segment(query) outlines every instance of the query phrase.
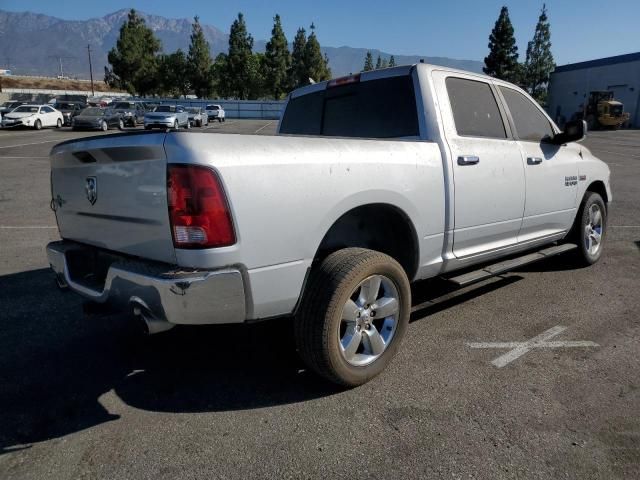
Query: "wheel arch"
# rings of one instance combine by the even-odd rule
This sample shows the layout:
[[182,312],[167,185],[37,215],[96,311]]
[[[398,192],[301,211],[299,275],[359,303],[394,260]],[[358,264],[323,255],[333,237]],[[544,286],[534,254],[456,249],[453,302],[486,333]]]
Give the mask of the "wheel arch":
[[[353,207],[338,217],[327,230],[317,248],[313,259],[314,263],[322,260],[335,251],[345,248],[354,247],[366,248],[382,252],[394,258],[404,269],[410,281],[415,277],[419,263],[419,247],[417,231],[409,215],[402,209],[395,205],[388,203],[368,203]],[[367,220],[375,218],[375,223]]]
[[587,192],[591,192],[598,193],[604,200],[605,204],[609,204],[609,196],[604,182],[600,180],[596,180],[591,183],[587,188],[583,197],[582,201],[584,201],[584,197],[586,196]]

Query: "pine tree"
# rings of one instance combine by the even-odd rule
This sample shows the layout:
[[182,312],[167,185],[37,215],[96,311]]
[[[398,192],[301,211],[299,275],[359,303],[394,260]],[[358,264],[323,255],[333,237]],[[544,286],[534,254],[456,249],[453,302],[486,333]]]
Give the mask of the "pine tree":
[[180,48],[175,52],[168,55],[160,55],[159,62],[158,75],[160,79],[161,89],[162,93],[171,96],[177,96],[181,95],[186,98],[191,89],[189,77],[189,72],[190,66],[187,60],[187,57]]
[[537,23],[533,39],[528,44],[524,69],[524,77],[523,82],[528,91],[536,100],[542,104],[546,102],[547,87],[551,73],[555,67],[554,59],[551,51],[550,30],[550,26],[547,15],[546,5],[544,3]]
[[311,33],[307,40],[304,51],[304,63],[307,77],[307,81],[312,80],[316,82],[321,82],[330,78],[330,71],[328,67],[328,62],[326,57],[322,55],[321,48],[315,33],[315,25],[311,24]]
[[229,39],[229,49],[226,63],[227,69],[227,80],[230,85],[230,96],[243,100],[248,98],[249,92],[251,87],[252,77],[252,57],[253,39],[251,35],[247,33],[246,25],[243,14],[239,13],[237,18],[233,23],[231,27]]
[[151,93],[158,89],[159,85],[157,72],[158,68],[158,60],[157,55],[161,48],[161,43],[155,36],[135,10],[131,9],[126,20],[121,27],[116,46],[108,52],[108,61],[112,67],[110,80],[114,81],[114,75],[120,87],[127,89],[128,93],[143,95]]
[[485,66],[482,70],[488,75],[508,81],[518,83],[520,74],[520,67],[518,63],[518,50],[514,34],[514,30],[509,17],[508,7],[503,6],[491,34],[489,38],[490,41],[488,47],[490,51],[489,55],[484,59]]
[[382,59],[381,68],[388,68],[389,64],[388,66],[388,60],[386,59]]
[[199,22],[199,17],[195,16],[192,28],[191,41],[187,57],[188,65],[188,69],[187,76],[196,96],[200,98],[205,98],[210,95],[212,88],[212,80],[210,75],[210,71],[212,62],[209,45],[205,37],[202,27]]
[[232,90],[228,75],[229,70],[228,67],[228,55],[224,53],[220,53],[216,57],[211,67],[210,72],[213,83],[213,91],[218,95],[224,98],[228,98],[232,96]]
[[388,66],[391,67],[395,67],[396,65],[395,57],[392,55],[391,55]]
[[376,70],[381,68],[382,66],[382,62],[381,57],[379,54],[377,57],[375,68]]
[[291,58],[291,65],[289,71],[289,88],[294,89],[307,84],[308,82],[308,77],[306,77],[306,70],[304,57],[306,44],[307,43],[306,32],[303,28],[299,28],[294,39],[293,44]]
[[370,51],[368,51],[366,55],[365,60],[364,67],[362,71],[370,71],[374,69],[373,64],[373,59],[372,55]]
[[287,39],[282,28],[280,16],[277,13],[274,18],[274,24],[271,39],[266,45],[264,64],[264,80],[270,87],[270,92],[276,100],[280,98],[282,94],[287,92],[289,85],[288,74],[291,64],[291,56],[289,52]]

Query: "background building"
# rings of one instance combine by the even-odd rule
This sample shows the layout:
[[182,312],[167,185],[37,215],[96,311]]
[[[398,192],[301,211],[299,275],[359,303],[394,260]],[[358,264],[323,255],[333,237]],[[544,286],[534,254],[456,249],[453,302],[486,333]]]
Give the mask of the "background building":
[[571,119],[572,115],[581,109],[588,96],[590,91],[604,90],[613,91],[615,98],[624,104],[624,111],[630,113],[630,126],[640,128],[640,52],[629,54],[576,63],[557,67],[551,76],[549,88],[548,109],[550,116],[560,124]]

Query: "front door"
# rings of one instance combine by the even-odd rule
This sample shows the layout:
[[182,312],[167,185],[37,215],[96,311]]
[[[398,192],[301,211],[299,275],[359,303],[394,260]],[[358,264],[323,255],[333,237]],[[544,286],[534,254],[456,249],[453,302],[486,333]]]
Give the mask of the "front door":
[[498,104],[493,86],[481,77],[470,75],[435,72],[436,78],[440,77],[439,94],[446,138],[450,149],[453,173],[454,193],[454,230],[453,253],[458,258],[467,257],[500,249],[517,243],[517,235],[521,225],[525,198],[524,173],[519,146],[513,139],[505,117]]
[[526,200],[522,226],[518,237],[519,243],[557,234],[570,229],[576,214],[576,201],[578,178],[579,147],[574,144],[559,146],[547,142],[555,133],[551,122],[538,105],[518,91],[506,86],[500,86],[499,90],[511,115],[515,135],[522,150],[522,161],[525,169],[526,187]]

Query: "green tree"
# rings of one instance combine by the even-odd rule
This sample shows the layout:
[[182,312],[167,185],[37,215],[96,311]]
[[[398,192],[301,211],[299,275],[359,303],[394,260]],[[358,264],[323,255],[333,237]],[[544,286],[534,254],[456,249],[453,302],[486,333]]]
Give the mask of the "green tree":
[[373,59],[372,55],[370,51],[368,51],[365,58],[364,66],[362,71],[370,71],[374,69],[373,63]]
[[231,27],[229,39],[229,49],[226,61],[227,72],[226,73],[226,79],[229,83],[230,92],[230,96],[243,100],[248,98],[252,82],[252,60],[253,38],[247,31],[246,25],[243,14],[239,13],[237,18],[233,23]]
[[264,80],[270,87],[270,92],[274,99],[280,99],[282,94],[286,93],[289,87],[288,72],[291,65],[291,58],[286,37],[282,28],[280,16],[277,13],[274,18],[274,24],[270,41],[266,44],[266,48],[264,62]]
[[396,65],[395,57],[392,55],[391,55],[388,66],[391,67],[395,67]]
[[108,61],[112,67],[112,75],[109,80],[117,82],[121,88],[126,89],[129,93],[143,95],[154,92],[159,86],[157,71],[158,67],[158,53],[161,49],[161,43],[155,36],[135,10],[131,9],[126,20],[121,27],[116,46],[108,52]]
[[291,59],[291,65],[289,71],[289,88],[294,89],[304,85],[308,84],[308,76],[306,76],[305,57],[305,48],[307,43],[306,32],[304,28],[299,28],[294,39],[292,48]]
[[313,23],[310,28],[312,33],[309,36],[306,43],[304,51],[304,63],[307,74],[307,78],[317,82],[328,80],[331,76],[331,72],[328,66],[328,58],[322,54],[320,45],[315,33],[315,26]]
[[520,75],[520,66],[518,62],[518,50],[514,34],[514,30],[509,17],[508,7],[503,6],[489,38],[489,54],[484,60],[485,66],[482,70],[488,75],[508,81],[518,83]]
[[273,86],[268,83],[267,78],[267,59],[265,54],[259,53],[254,53],[251,57],[249,62],[250,82],[248,96],[249,100],[262,99],[273,92]]
[[375,68],[376,70],[382,68],[382,62],[381,57],[379,54],[377,57]]
[[228,74],[228,55],[224,53],[220,53],[215,59],[210,70],[210,74],[213,81],[213,91],[218,95],[224,98],[228,98],[232,96],[232,91],[230,85]]
[[160,55],[159,60],[158,74],[160,81],[160,89],[163,94],[167,94],[171,96],[178,96],[182,95],[185,99],[191,90],[191,84],[189,78],[189,70],[190,66],[187,60],[187,56],[180,48],[175,52],[168,55]]
[[528,44],[523,75],[523,84],[529,92],[539,103],[543,104],[546,102],[547,88],[551,73],[555,69],[555,64],[551,49],[551,43],[550,26],[547,15],[546,5],[543,4],[533,38]]
[[198,16],[195,16],[190,39],[190,44],[187,57],[188,67],[187,76],[196,96],[200,98],[206,98],[211,94],[212,88],[211,68],[212,62],[209,44],[207,41]]

